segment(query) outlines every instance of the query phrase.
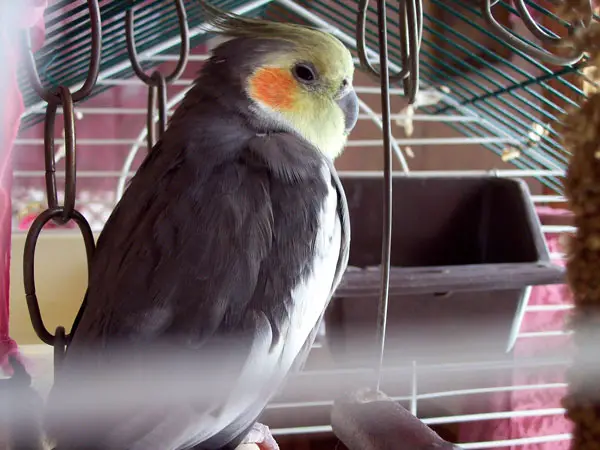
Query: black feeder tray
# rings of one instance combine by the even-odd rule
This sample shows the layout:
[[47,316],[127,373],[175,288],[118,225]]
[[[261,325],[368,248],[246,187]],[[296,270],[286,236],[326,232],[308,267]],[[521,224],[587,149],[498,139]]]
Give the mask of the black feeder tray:
[[[393,180],[393,217],[390,290],[385,358],[394,360],[454,361],[506,354],[513,346],[526,304],[529,286],[564,283],[564,269],[550,262],[550,256],[526,182],[492,176],[434,177],[411,177],[396,175]],[[382,235],[383,181],[380,176],[354,175],[342,177],[350,212],[352,237],[349,267],[326,315],[328,345],[335,361],[355,366],[372,365],[375,347],[381,273],[380,268]]]

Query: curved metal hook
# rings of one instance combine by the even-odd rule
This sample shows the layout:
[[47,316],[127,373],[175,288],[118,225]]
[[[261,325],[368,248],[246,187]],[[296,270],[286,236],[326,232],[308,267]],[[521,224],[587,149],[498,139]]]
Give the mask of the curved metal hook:
[[[64,224],[68,222],[75,207],[76,187],[75,121],[72,97],[68,88],[60,85],[51,95],[58,97],[63,109],[63,117],[65,136],[65,153],[66,165],[64,207],[63,217],[54,221],[59,224]],[[47,106],[45,118],[44,131],[45,166],[45,173],[48,207],[51,209],[58,207],[55,167],[55,155],[54,128],[58,103],[56,102],[50,102]]]
[[385,0],[377,0],[378,10],[378,22],[379,26],[378,39],[381,75],[380,79],[381,85],[381,93],[384,161],[383,216],[381,274],[381,293],[378,312],[377,329],[377,335],[379,346],[379,350],[375,391],[379,390],[382,374],[385,345],[389,296],[389,285],[391,269],[392,215],[393,206],[392,201],[392,138],[390,114],[390,97],[389,93],[390,83],[388,61],[388,55],[387,20]]
[[[543,62],[556,65],[563,66],[571,65],[577,63],[583,56],[583,51],[569,56],[561,57],[542,49],[537,48],[527,43],[517,36],[506,30],[494,17],[491,10],[492,4],[491,0],[480,0],[480,4],[482,16],[489,26],[491,30],[495,33],[507,43],[515,47],[526,54]],[[550,36],[542,30],[533,19],[523,3],[522,6],[526,13],[521,16],[529,30],[538,37],[545,36],[540,39],[547,41]],[[517,0],[517,7],[519,7],[518,3],[523,0]],[[557,43],[560,39],[558,41],[553,39],[552,42]]]
[[[158,139],[160,139],[166,128],[167,118],[167,109],[166,105],[167,101],[166,81],[163,75],[156,70],[151,76],[153,84],[149,86],[148,93],[147,118],[146,123],[148,132],[147,135],[147,151],[150,152],[157,140],[155,134],[154,120],[153,119],[158,109]],[[158,93],[158,108],[156,103],[156,96]]]
[[[175,0],[178,18],[181,43],[179,58],[175,69],[168,75],[164,77],[166,83],[170,83],[180,77],[187,65],[189,49],[189,30],[187,20],[187,16],[183,0]],[[148,86],[154,86],[153,77],[145,74],[140,64],[135,44],[134,31],[134,13],[132,7],[126,12],[126,28],[125,32],[126,36],[127,50],[132,68],[137,76]]]
[[[34,266],[36,246],[41,232],[43,228],[50,220],[64,216],[66,210],[61,207],[46,209],[32,223],[26,237],[23,255],[23,276],[27,303],[30,316],[34,330],[39,338],[45,343],[49,345],[54,345],[56,341],[56,336],[51,334],[45,326],[42,318],[39,304],[36,293],[35,274]],[[71,219],[75,221],[81,231],[85,246],[88,263],[88,278],[89,276],[89,265],[95,249],[94,237],[88,222],[80,212],[73,210],[71,214]],[[68,334],[65,338],[65,343],[70,337]]]
[[[408,99],[410,104],[414,103],[418,92],[419,78],[419,57],[423,31],[423,15],[422,0],[403,0],[399,7],[399,15],[400,45],[402,69],[398,72],[389,76],[390,83],[403,81],[404,94]],[[368,9],[368,0],[359,0],[356,35],[358,56],[361,64],[368,72],[377,77],[382,77],[368,59],[366,47],[366,20]],[[378,19],[379,34],[382,30],[382,22]]]
[[400,8],[400,30],[403,37],[400,44],[402,62],[402,66],[410,68],[408,75],[403,81],[404,94],[410,104],[414,103],[418,94],[420,74],[419,56],[422,39],[423,23],[423,8],[420,0],[406,0]]
[[[543,42],[556,45],[562,40],[562,38],[551,35],[542,29],[534,19],[525,4],[524,0],[514,0],[516,9],[528,30],[537,38]],[[593,16],[593,12],[590,4],[589,15],[590,16],[578,21],[578,25],[571,23],[571,28],[584,28],[590,25]]]
[[[79,90],[71,94],[73,102],[77,102],[88,96],[95,85],[98,77],[100,65],[102,41],[102,33],[100,12],[98,0],[87,0],[88,8],[90,14],[91,32],[91,55],[88,72],[87,76],[84,83]],[[37,94],[48,103],[57,103],[61,101],[58,93],[50,88],[44,88],[41,83],[37,69],[34,55],[31,46],[31,37],[29,32],[25,32],[25,36],[27,48],[25,62],[27,66],[27,72],[30,84]]]
[[[366,21],[368,10],[368,6],[369,0],[359,0],[356,34],[357,51],[360,63],[366,70],[376,77],[380,77],[381,75],[368,59],[366,47]],[[401,70],[395,74],[390,75],[390,82],[399,82],[408,76],[409,70],[408,66],[403,66]],[[381,24],[378,25],[381,29]]]
[[554,44],[561,40],[559,37],[553,36],[549,34],[540,27],[534,19],[528,9],[523,0],[514,0],[514,3],[517,10],[521,19],[524,23],[528,30],[537,38],[544,42]]

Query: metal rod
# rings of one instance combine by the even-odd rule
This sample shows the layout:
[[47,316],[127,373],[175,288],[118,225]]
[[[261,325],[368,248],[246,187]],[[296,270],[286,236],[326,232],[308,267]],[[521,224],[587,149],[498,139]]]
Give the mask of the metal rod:
[[565,197],[561,195],[531,195],[530,197],[533,202],[536,203],[562,203],[567,201]]
[[[415,395],[395,396],[390,397],[393,401],[402,402],[410,401],[414,398],[420,400],[454,397],[470,395],[477,395],[489,393],[510,392],[514,392],[531,390],[560,389],[567,387],[567,383],[543,383],[540,384],[503,386],[484,388],[462,389],[427,393]],[[315,407],[325,407],[333,405],[334,400],[315,400],[311,401],[300,401],[284,402],[274,401],[267,406],[266,410],[283,409],[312,408]],[[411,414],[416,414],[411,409]]]
[[572,434],[558,434],[556,435],[536,436],[532,437],[520,438],[503,440],[493,441],[486,441],[475,443],[467,443],[459,444],[459,447],[463,450],[475,450],[492,449],[501,447],[508,448],[513,448],[516,446],[520,446],[530,444],[534,444],[555,442],[568,441],[572,439]]
[[529,332],[525,332],[517,334],[519,338],[531,338],[550,337],[565,336],[569,336],[573,334],[573,331],[557,330],[550,330],[552,331]]
[[387,32],[386,0],[377,0],[379,39],[380,71],[383,135],[384,164],[383,209],[382,252],[381,263],[382,269],[381,274],[381,295],[378,314],[377,329],[379,348],[377,375],[375,386],[375,392],[379,391],[383,367],[389,298],[389,287],[391,256],[392,206],[392,140],[390,114],[389,79]]
[[[152,56],[138,57],[139,60],[150,61],[180,61],[180,55],[154,55]],[[201,62],[206,61],[210,56],[206,54],[201,54],[197,55],[188,55],[188,61],[192,61]]]
[[574,309],[574,305],[554,304],[548,305],[530,305],[526,307],[526,312],[538,312],[559,311],[565,311]]
[[416,360],[412,362],[411,386],[410,407],[410,413],[417,417],[418,409],[418,398],[419,400],[418,391],[418,386],[417,365]]
[[[431,425],[435,425],[461,423],[484,420],[491,420],[530,417],[543,416],[557,416],[565,414],[565,409],[561,408],[554,408],[550,409],[543,409],[523,411],[513,411],[493,413],[487,413],[466,415],[443,418],[429,418],[421,419],[424,424]],[[294,435],[307,434],[332,433],[331,426],[327,425],[315,426],[280,428],[271,429],[272,435]],[[465,447],[461,444],[456,444],[465,448],[479,448],[477,447]],[[571,435],[560,435],[570,437],[561,440],[569,440]],[[558,435],[553,435],[549,438],[554,439]],[[525,437],[521,439],[527,442]]]
[[576,227],[572,226],[550,225],[541,225],[541,230],[546,233],[574,233],[577,229]]

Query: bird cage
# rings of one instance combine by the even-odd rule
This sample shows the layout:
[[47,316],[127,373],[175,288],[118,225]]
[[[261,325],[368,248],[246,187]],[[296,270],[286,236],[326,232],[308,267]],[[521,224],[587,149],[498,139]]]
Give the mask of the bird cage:
[[[536,0],[408,0],[404,2],[320,0],[219,0],[211,3],[235,14],[316,27],[332,34],[349,47],[356,65],[354,84],[360,103],[359,121],[335,164],[347,197],[352,235],[349,264],[303,370],[291,378],[261,417],[284,448],[300,447],[299,439],[311,439],[324,446],[336,445],[332,432],[350,449],[391,448],[401,439],[416,450],[435,443],[467,449],[504,448],[568,449],[573,427],[561,402],[567,389],[566,369],[570,363],[571,335],[563,323],[573,308],[572,294],[565,283],[565,252],[560,236],[574,230],[563,184],[571,154],[563,145],[560,130],[564,115],[580,106],[597,87],[584,50],[559,44],[596,21],[590,6],[569,22],[559,2]],[[135,173],[220,37],[207,28],[202,8],[196,0],[54,0],[45,5],[44,15],[21,42],[32,51],[17,64],[14,81],[24,99],[19,131],[13,145],[11,289],[10,330],[24,357],[34,363],[29,369],[35,390],[46,395],[84,297],[93,243]],[[42,87],[68,87],[72,99],[48,114]],[[364,387],[374,384],[388,395],[360,398]],[[62,220],[76,206],[70,221]]]

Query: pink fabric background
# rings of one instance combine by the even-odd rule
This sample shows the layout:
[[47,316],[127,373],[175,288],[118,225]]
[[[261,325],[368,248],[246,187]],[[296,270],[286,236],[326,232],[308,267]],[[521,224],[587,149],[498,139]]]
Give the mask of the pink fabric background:
[[[571,432],[571,422],[562,415],[556,415],[470,422],[462,424],[459,429],[459,443],[504,440],[554,435]],[[567,390],[560,388],[553,388],[494,393],[472,400],[465,400],[465,406],[470,413],[501,411],[531,410],[561,407],[561,401]],[[496,386],[565,383],[565,372],[554,367],[546,370],[536,369],[515,369],[511,375],[495,379]],[[553,331],[565,329],[565,321],[570,311],[533,311],[525,314],[520,332]],[[518,338],[514,351],[514,357],[533,356],[544,353],[553,347],[567,349],[572,344],[568,335],[555,337]],[[564,284],[533,287],[528,305],[572,305],[572,296],[568,287]],[[498,447],[493,448],[508,450],[569,450],[570,441],[563,441]],[[550,253],[562,253],[559,234],[545,235]],[[548,217],[568,216],[570,212],[544,207],[537,210],[541,218]],[[558,264],[564,266],[564,260],[553,260]]]
[[2,95],[3,100],[0,104],[0,366],[6,369],[6,356],[17,351],[16,343],[10,338],[8,326],[9,316],[9,294],[10,282],[9,278],[11,237],[11,198],[10,194],[12,183],[12,146],[17,133],[20,122],[20,117],[24,109],[23,100],[17,83],[16,72],[22,56],[18,48],[15,44],[18,40],[18,33],[24,28],[31,28],[32,45],[35,51],[43,45],[45,30],[43,14],[48,2],[43,0],[0,1],[0,45],[1,51],[4,55],[2,80],[3,84]]

